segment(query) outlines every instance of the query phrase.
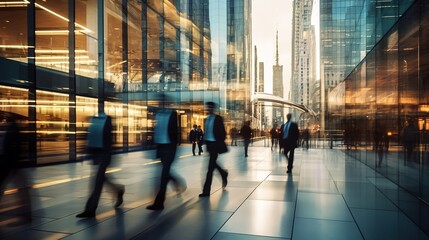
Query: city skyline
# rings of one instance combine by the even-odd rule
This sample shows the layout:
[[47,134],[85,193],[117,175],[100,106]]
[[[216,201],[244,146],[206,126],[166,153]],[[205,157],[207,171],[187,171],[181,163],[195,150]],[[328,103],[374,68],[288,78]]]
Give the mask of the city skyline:
[[[253,0],[252,25],[252,44],[257,47],[258,55],[258,62],[264,62],[265,68],[265,72],[264,76],[265,80],[265,93],[272,93],[273,86],[272,83],[273,77],[272,66],[275,65],[276,43],[276,33],[278,30],[279,38],[279,65],[283,65],[284,93],[285,98],[289,97],[292,65],[291,67],[292,57],[292,27],[293,1],[275,0],[264,1],[258,0]],[[316,77],[320,80],[319,47],[319,0],[314,0],[313,4],[312,23],[315,27],[316,35],[316,48],[317,52],[316,71]],[[264,22],[259,20],[264,18]]]

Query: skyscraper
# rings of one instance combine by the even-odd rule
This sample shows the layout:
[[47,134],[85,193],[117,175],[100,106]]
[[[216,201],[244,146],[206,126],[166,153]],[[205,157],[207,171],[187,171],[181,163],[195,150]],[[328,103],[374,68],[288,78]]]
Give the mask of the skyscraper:
[[[276,33],[276,46],[275,61],[275,65],[273,65],[273,95],[284,98],[283,74],[283,65],[279,65],[278,33],[278,30]],[[279,107],[273,106],[273,116],[272,114],[273,125],[278,125],[284,122],[284,111],[283,107]]]
[[311,24],[311,20],[313,1],[311,0],[305,0],[301,1],[294,1],[293,16],[294,14],[293,25],[292,50],[293,55],[292,58],[292,72],[290,100],[295,103],[307,106],[311,108],[313,101],[312,96],[314,89],[316,79],[315,78],[316,69],[315,64],[316,53],[315,48],[315,35],[314,28]]

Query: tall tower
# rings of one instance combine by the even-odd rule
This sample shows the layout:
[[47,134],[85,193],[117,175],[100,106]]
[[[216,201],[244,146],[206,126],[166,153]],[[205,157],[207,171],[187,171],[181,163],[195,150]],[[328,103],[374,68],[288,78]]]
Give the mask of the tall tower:
[[[284,98],[283,76],[283,66],[279,65],[278,40],[278,30],[276,33],[276,44],[275,65],[273,65],[273,95]],[[273,115],[272,117],[273,121],[273,125],[279,125],[284,122],[284,112],[283,108],[275,107],[273,105]]]
[[[264,62],[259,62],[259,70],[258,75],[259,73],[258,82],[258,87],[257,91],[260,92],[265,92],[264,83]],[[261,130],[268,128],[267,115],[265,112],[265,106],[261,105],[263,106],[260,106],[260,112],[261,126]]]

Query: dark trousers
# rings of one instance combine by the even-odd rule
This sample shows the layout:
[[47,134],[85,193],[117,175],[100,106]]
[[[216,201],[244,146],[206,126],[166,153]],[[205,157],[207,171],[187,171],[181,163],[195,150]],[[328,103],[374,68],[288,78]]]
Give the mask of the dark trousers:
[[180,190],[179,189],[182,184],[183,186],[185,181],[181,178],[177,176],[173,176],[171,173],[171,166],[175,158],[176,150],[176,144],[158,144],[158,153],[160,157],[162,165],[162,171],[161,176],[160,187],[157,195],[155,199],[154,205],[162,206],[165,200],[168,181],[172,180],[175,186],[176,190]]
[[199,156],[203,151],[202,145],[203,147],[203,143],[204,142],[200,141],[198,143],[199,152]]
[[285,154],[287,161],[288,159],[288,164],[287,168],[290,172],[292,170],[293,166],[294,157],[294,153],[295,147],[292,147],[288,144],[284,144],[284,156]]
[[250,143],[250,139],[244,139],[244,145],[245,155],[247,158],[248,154],[248,148]]
[[226,178],[227,172],[223,169],[217,164],[217,160],[218,154],[215,142],[210,141],[206,141],[207,150],[209,154],[209,160],[208,169],[205,182],[203,189],[203,194],[209,194],[211,190],[211,187],[213,175],[214,170],[217,169],[219,172],[223,180]]
[[192,151],[193,155],[197,155],[195,154],[196,144],[197,146],[196,142],[192,142]]
[[106,170],[110,163],[110,153],[96,153],[91,156],[94,158],[94,162],[98,164],[97,172],[95,177],[93,179],[93,190],[87,202],[85,207],[85,211],[94,211],[94,213],[97,208],[102,191],[103,185],[105,182],[107,186],[117,193],[125,187],[123,185],[114,183],[111,179],[106,176]]

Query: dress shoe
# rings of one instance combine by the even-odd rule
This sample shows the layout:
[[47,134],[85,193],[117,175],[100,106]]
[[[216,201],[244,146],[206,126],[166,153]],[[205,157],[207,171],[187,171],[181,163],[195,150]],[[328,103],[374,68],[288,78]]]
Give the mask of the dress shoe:
[[229,174],[227,170],[225,170],[226,173],[222,179],[222,186],[224,189],[227,185],[228,181],[227,179]]
[[94,218],[95,216],[95,211],[85,211],[77,215],[76,216],[76,217],[81,218]]
[[122,206],[123,201],[123,197],[125,190],[125,188],[123,187],[119,190],[118,191],[117,196],[117,200],[114,206],[116,208],[120,206],[121,204]]
[[198,197],[208,197],[211,195],[206,193],[202,193],[198,195],[200,196]]
[[145,208],[149,210],[155,210],[153,211],[159,210],[163,210],[164,208],[164,206],[162,205],[152,204],[154,205],[150,205]]
[[182,193],[186,191],[187,187],[186,183],[184,182],[180,184],[179,183],[175,183],[175,190],[178,196],[179,195]]

